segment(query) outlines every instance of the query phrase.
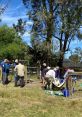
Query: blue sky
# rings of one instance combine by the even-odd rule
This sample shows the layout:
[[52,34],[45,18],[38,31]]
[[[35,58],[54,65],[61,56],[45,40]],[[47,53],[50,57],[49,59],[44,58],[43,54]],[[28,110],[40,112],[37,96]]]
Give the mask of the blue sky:
[[[0,25],[2,24],[6,24],[11,27],[14,22],[16,24],[18,19],[21,18],[25,20],[27,20],[27,26],[32,25],[32,22],[28,20],[28,16],[26,14],[26,10],[22,2],[22,0],[4,0],[0,0],[0,4],[1,2],[2,1],[2,5],[1,3],[2,7],[6,2],[7,1],[9,1],[8,6],[5,11],[4,14],[3,14],[0,16],[2,20],[1,24]],[[73,41],[70,46],[70,49],[73,51],[75,47],[81,47],[82,49],[82,44],[81,40],[80,43],[77,39],[76,41]],[[23,35],[23,40],[27,42],[29,45],[30,43],[30,36],[29,31],[30,31],[28,27],[28,31]],[[67,58],[70,54],[69,51],[66,55]]]
[[[9,0],[9,2],[8,2],[8,6],[5,11],[0,17],[1,17],[2,21],[0,25],[6,24],[11,27],[12,27],[12,24],[15,23],[16,24],[18,19],[21,18],[24,20],[27,20],[27,25],[29,28],[29,25],[32,25],[32,22],[28,20],[28,16],[25,14],[27,13],[25,8],[22,2],[22,0]],[[25,40],[29,45],[30,43],[30,36],[29,31],[30,31],[28,27],[28,32],[25,33],[22,38],[23,38],[24,42]],[[1,6],[5,6],[3,5],[5,4],[8,0],[5,0],[6,1],[5,3],[4,0],[3,0],[0,0],[0,3],[2,3]]]

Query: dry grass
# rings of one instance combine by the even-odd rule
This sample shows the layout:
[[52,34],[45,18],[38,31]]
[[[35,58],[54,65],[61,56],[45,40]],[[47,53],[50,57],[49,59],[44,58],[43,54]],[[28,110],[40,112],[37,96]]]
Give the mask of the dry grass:
[[[29,84],[28,84],[23,88],[18,87],[14,87],[14,85],[15,84],[11,83],[6,86],[2,86],[4,85],[0,84],[0,117],[82,117],[82,100],[81,95],[82,97],[82,93],[81,91],[77,91],[72,97],[67,98],[60,96],[51,96],[45,93],[45,91],[41,88],[41,84],[38,82],[34,82]],[[78,87],[81,82],[81,80],[78,85],[78,83],[76,84],[77,86]]]

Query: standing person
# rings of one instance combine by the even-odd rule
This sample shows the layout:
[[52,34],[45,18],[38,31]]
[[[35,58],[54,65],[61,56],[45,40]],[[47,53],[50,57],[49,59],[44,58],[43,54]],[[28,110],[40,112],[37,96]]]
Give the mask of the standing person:
[[8,79],[10,66],[9,61],[8,59],[3,59],[5,60],[1,63],[2,69],[2,83],[4,84],[8,84],[9,83]]
[[2,82],[3,84],[3,80],[5,76],[4,64],[6,63],[6,59],[5,59],[1,62],[2,74],[2,80],[1,78]]
[[45,74],[46,71],[46,67],[47,69],[46,63],[43,63],[41,66],[41,81],[44,86],[44,79],[46,72]]
[[20,87],[24,87],[24,83],[25,85],[24,80],[25,70],[25,66],[23,65],[21,61],[19,61],[18,65],[16,65],[14,70],[17,74],[17,78],[18,76],[17,81],[17,83],[19,79],[20,81]]

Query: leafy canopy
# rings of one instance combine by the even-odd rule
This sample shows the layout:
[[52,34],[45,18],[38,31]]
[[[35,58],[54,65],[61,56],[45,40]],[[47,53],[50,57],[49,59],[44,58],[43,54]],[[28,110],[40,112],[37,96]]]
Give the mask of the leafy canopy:
[[9,26],[3,25],[5,26],[0,27],[0,59],[5,58],[13,59],[18,58],[23,59],[24,57],[24,52],[27,51],[27,46],[18,35],[16,31],[12,28],[7,27]]

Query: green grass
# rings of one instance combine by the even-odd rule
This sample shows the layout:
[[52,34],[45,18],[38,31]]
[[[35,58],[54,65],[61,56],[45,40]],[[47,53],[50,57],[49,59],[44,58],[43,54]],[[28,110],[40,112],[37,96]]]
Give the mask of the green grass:
[[[81,91],[77,91],[72,97],[66,98],[62,96],[52,96],[48,94],[46,94],[44,90],[41,88],[41,84],[39,83],[34,82],[29,84],[28,84],[23,88],[18,87],[14,87],[14,83],[11,83],[6,86],[0,84],[0,117],[82,117],[82,93]],[[78,84],[77,82],[77,88],[81,82]],[[35,81],[36,79],[35,77],[35,79],[33,78]]]

